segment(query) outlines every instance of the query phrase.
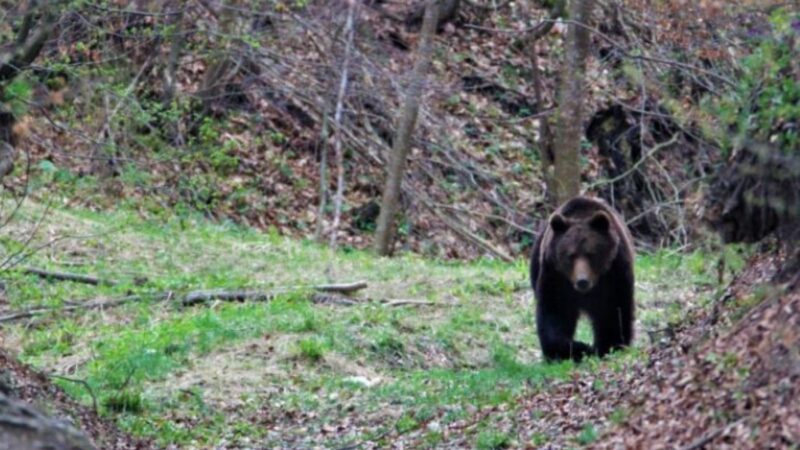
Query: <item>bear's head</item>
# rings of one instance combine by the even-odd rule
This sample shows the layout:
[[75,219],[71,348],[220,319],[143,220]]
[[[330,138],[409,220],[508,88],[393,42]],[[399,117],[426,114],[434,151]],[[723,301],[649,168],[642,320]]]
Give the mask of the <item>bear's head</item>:
[[594,211],[590,216],[581,218],[566,217],[558,213],[552,216],[549,223],[552,233],[551,250],[550,254],[556,270],[569,280],[575,290],[581,293],[587,293],[593,289],[602,275],[609,271],[619,250],[620,242],[620,237],[613,218],[607,213],[603,211]]

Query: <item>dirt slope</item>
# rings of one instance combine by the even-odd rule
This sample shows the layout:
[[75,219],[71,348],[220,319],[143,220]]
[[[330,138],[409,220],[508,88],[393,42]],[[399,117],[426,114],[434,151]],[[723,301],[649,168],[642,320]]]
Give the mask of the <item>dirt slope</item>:
[[622,367],[606,364],[597,367],[596,375],[588,377],[576,372],[573,379],[554,385],[526,398],[511,412],[499,407],[481,411],[469,420],[452,424],[443,433],[448,439],[447,448],[468,448],[474,440],[471,432],[487,422],[517,438],[509,445],[530,448],[559,449],[585,445],[595,449],[616,448],[654,449],[669,448],[734,448],[738,449],[797,448],[800,442],[800,293],[796,286],[791,290],[757,287],[771,279],[782,263],[780,257],[755,257],[712,307],[698,311],[681,330],[664,330],[665,339],[636,362]]
[[41,411],[54,418],[63,420],[73,425],[87,435],[98,449],[146,449],[151,447],[147,442],[136,440],[120,432],[112,421],[100,417],[89,408],[78,404],[66,396],[64,392],[56,386],[44,375],[19,362],[0,347],[0,390],[13,397],[35,406]]

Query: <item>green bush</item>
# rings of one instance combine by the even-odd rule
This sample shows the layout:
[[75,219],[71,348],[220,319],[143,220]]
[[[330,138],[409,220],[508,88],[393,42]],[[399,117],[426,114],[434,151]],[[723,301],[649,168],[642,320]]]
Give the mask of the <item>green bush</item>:
[[27,80],[22,77],[17,77],[7,85],[0,90],[3,94],[2,103],[8,103],[11,113],[18,118],[24,115],[27,111],[27,106],[32,96],[32,86]]
[[[752,140],[771,144],[785,153],[796,154],[798,150],[798,125],[800,121],[800,75],[800,67],[797,63],[799,33],[797,29],[800,14],[790,13],[780,8],[770,18],[771,29],[767,32],[752,38],[753,51],[742,60],[735,86],[716,104],[716,113],[722,123],[720,139],[726,152],[739,147]],[[732,136],[726,131],[733,130]]]

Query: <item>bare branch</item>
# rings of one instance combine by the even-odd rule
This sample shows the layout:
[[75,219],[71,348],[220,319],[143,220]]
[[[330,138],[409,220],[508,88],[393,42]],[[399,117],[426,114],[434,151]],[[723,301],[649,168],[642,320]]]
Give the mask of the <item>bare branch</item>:
[[97,398],[95,394],[94,390],[91,386],[86,380],[73,378],[68,377],[56,374],[50,374],[50,377],[53,378],[71,382],[84,386],[92,399],[92,403],[94,414],[99,414]]
[[597,187],[607,184],[612,184],[625,178],[635,172],[647,159],[651,157],[657,152],[662,149],[670,146],[676,143],[680,134],[676,133],[668,140],[660,143],[654,146],[642,157],[637,161],[627,170],[621,174],[611,179],[601,179],[587,186],[586,189],[591,190]]

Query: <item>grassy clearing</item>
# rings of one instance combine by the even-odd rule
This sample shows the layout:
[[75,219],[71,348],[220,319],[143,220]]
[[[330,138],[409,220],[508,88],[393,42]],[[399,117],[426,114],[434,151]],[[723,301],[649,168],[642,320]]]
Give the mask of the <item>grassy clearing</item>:
[[[15,323],[0,333],[7,347],[18,348],[23,359],[48,372],[83,380],[89,385],[60,381],[72,396],[91,404],[94,396],[103,412],[115,415],[123,427],[134,433],[181,446],[267,445],[277,447],[344,444],[366,440],[388,443],[395,434],[420,433],[431,447],[440,439],[434,422],[458,420],[487,405],[512,405],[515,397],[578,370],[571,364],[541,365],[534,330],[532,295],[527,287],[527,263],[506,264],[485,260],[468,263],[429,261],[410,254],[387,260],[359,251],[332,251],[311,242],[295,241],[230,225],[186,219],[155,223],[127,211],[100,214],[83,211],[50,210],[33,243],[56,241],[32,257],[29,265],[90,274],[119,281],[119,285],[95,287],[66,282],[51,282],[10,270],[5,276],[9,310],[39,306],[57,307],[92,298],[141,294],[143,299],[115,308],[39,317],[34,324]],[[711,284],[705,257],[662,252],[637,258],[639,328],[658,329],[681,316],[696,298],[696,287]],[[174,301],[191,289],[273,289],[278,295],[267,303],[215,303],[185,308]],[[358,295],[364,302],[354,307],[316,305],[309,302],[310,285],[364,279],[370,287]],[[28,205],[0,243],[6,255],[18,248],[45,208]],[[474,439],[478,448],[500,448],[513,438],[484,429]],[[379,300],[412,299],[431,301],[433,306],[387,307]],[[586,429],[575,442],[591,442],[594,430]],[[648,334],[640,331],[636,346],[647,346]],[[589,327],[582,323],[578,335],[590,340]],[[168,291],[175,296],[165,301],[155,295]],[[610,361],[636,356],[635,350]]]

